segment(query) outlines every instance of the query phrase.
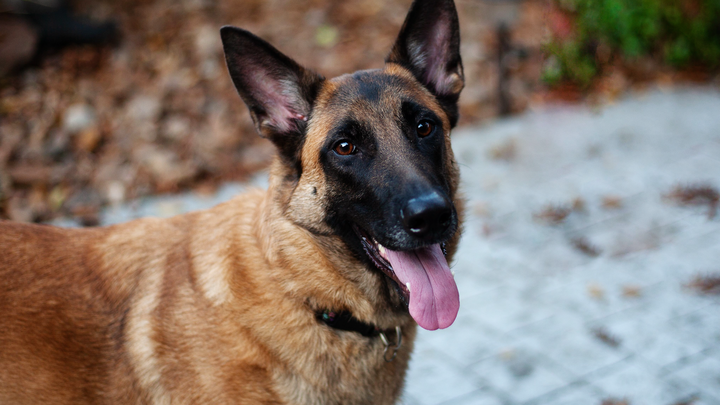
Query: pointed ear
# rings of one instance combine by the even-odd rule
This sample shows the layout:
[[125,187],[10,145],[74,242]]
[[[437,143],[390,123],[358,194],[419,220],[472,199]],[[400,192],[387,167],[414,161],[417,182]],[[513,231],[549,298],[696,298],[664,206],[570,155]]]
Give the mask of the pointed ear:
[[324,78],[304,68],[265,41],[247,31],[232,26],[223,26],[220,31],[229,72],[232,80],[239,94],[248,107],[257,130],[261,136],[268,138],[278,147],[282,156],[292,162],[296,162],[304,140],[306,127],[317,93]]
[[396,63],[410,70],[416,78],[436,96],[450,117],[453,127],[458,120],[457,101],[464,84],[463,68],[460,53],[460,36],[457,12],[453,0],[415,0],[412,5],[390,54],[386,59],[386,63]]

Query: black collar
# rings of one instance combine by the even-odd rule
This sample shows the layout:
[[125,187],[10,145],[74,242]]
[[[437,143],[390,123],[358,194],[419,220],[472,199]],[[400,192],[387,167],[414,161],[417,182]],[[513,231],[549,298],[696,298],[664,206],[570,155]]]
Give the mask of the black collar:
[[[318,320],[335,329],[360,333],[363,336],[373,338],[379,336],[384,346],[382,358],[387,362],[392,362],[395,358],[402,344],[402,334],[401,327],[397,326],[392,330],[381,331],[377,326],[365,323],[353,317],[351,313],[347,311],[336,312],[328,310],[322,310],[315,313]],[[395,339],[392,343],[387,336],[393,336],[391,332],[395,332]]]
[[340,330],[357,332],[366,337],[378,337],[381,331],[374,325],[363,322],[353,317],[351,313],[347,311],[342,311],[338,312],[327,310],[316,311],[316,318],[320,321],[333,328]]

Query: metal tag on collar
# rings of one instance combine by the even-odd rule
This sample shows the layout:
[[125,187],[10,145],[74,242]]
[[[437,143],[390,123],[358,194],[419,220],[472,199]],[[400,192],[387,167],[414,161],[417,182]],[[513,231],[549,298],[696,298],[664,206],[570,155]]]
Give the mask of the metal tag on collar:
[[[402,344],[402,335],[400,326],[395,326],[396,336],[396,343],[391,344],[388,339],[384,332],[380,332],[379,336],[384,345],[383,358],[386,362],[392,362],[395,358],[399,349],[401,348]],[[388,359],[388,352],[392,345],[393,348],[390,356]]]

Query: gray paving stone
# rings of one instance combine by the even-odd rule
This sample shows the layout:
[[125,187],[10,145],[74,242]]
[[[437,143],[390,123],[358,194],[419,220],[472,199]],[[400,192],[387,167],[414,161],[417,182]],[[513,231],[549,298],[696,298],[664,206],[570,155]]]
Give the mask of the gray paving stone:
[[586,319],[574,312],[567,310],[555,310],[550,318],[544,319],[540,322],[529,324],[512,331],[511,335],[517,339],[525,340],[528,345],[530,345],[540,352],[547,353],[546,345],[551,344],[553,345],[558,336],[577,333],[586,324]]
[[702,339],[702,341],[715,348],[720,347],[720,305],[712,304],[703,307],[697,310],[672,319],[668,329],[673,329],[683,331],[682,337],[687,340],[692,336]]
[[681,338],[678,334],[658,333],[652,331],[661,331],[667,328],[667,325],[646,322],[640,317],[632,317],[625,314],[607,318],[593,326],[597,328],[601,328],[617,340],[619,345],[629,352],[646,360],[659,367],[664,367],[691,357],[709,348],[704,342],[691,341]]
[[[502,333],[506,333],[518,328],[548,319],[553,315],[552,309],[538,303],[539,297],[535,295],[532,289],[523,289],[502,286],[483,295],[473,296],[460,304],[470,309],[476,314],[476,324],[484,325],[489,329]],[[536,308],[532,311],[528,311],[527,308]]]
[[472,308],[461,302],[461,309],[456,321],[468,326],[457,330],[449,329],[434,331],[419,330],[418,344],[422,347],[427,347],[448,356],[459,366],[463,369],[479,361],[495,355],[500,352],[502,346],[497,333],[484,327],[478,320],[485,315],[481,312],[474,312]]
[[509,405],[509,401],[504,401],[498,398],[500,395],[499,393],[487,390],[479,390],[466,395],[450,400],[439,405]]
[[559,375],[540,359],[537,354],[517,347],[507,347],[504,352],[475,364],[471,369],[477,376],[489,386],[502,392],[513,401],[517,403],[523,403],[554,391],[568,385],[571,381]]
[[489,245],[485,244],[479,236],[467,229],[461,243],[460,248],[472,252],[472,254],[463,255],[456,260],[451,267],[455,273],[456,281],[463,300],[476,295],[481,295],[509,281],[523,276],[527,271],[527,264],[522,260],[513,260],[513,257],[522,258],[519,254],[512,249],[491,249]]
[[706,297],[696,293],[686,285],[693,279],[690,277],[683,277],[682,281],[670,279],[664,282],[645,289],[643,293],[649,304],[644,306],[640,311],[646,322],[652,322],[655,326],[660,327],[665,320],[673,319],[712,305],[717,302],[715,297]]
[[696,396],[692,397],[687,400],[686,401],[687,404],[688,402],[693,405],[715,405],[720,404],[720,399],[714,398],[715,397],[710,397],[704,394],[700,394],[700,396]]
[[405,390],[402,395],[397,404],[398,405],[415,405],[419,403],[417,399],[416,399],[406,390]]
[[536,400],[528,402],[528,405],[578,405],[582,404],[601,405],[602,401],[608,397],[598,388],[585,383],[575,383],[567,386],[557,391],[541,397]]
[[483,386],[477,379],[465,372],[445,355],[433,349],[424,347],[420,343],[414,352],[407,377],[405,390],[410,393],[413,403],[408,405],[434,405],[454,399],[479,389]]
[[588,277],[588,280],[581,280],[559,287],[547,292],[547,301],[550,301],[553,308],[557,308],[562,311],[574,312],[586,320],[596,319],[619,313],[642,305],[642,301],[636,298],[624,296],[623,289],[634,284],[606,280],[605,277]]
[[695,397],[703,397],[701,390],[684,380],[671,376],[659,376],[655,367],[648,365],[637,359],[632,358],[625,361],[610,370],[605,370],[604,375],[594,376],[590,382],[604,391],[609,398],[626,399],[633,405],[669,405]]
[[701,390],[699,397],[705,400],[716,404],[720,404],[720,357],[708,354],[704,356],[698,356],[698,361],[688,364],[684,367],[673,374],[689,382]]
[[561,334],[543,339],[544,354],[554,362],[561,365],[571,371],[575,376],[582,377],[590,373],[618,363],[630,356],[631,352],[621,346],[614,347],[605,343],[594,335],[592,328],[584,325],[577,325],[571,329]]

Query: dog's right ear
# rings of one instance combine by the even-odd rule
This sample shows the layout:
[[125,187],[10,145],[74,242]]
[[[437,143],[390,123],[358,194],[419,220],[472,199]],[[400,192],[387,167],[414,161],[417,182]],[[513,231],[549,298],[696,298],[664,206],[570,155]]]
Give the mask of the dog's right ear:
[[223,26],[220,31],[227,64],[231,78],[239,94],[248,107],[257,130],[261,136],[268,138],[277,146],[283,158],[290,162],[297,162],[299,154],[304,138],[307,123],[323,77],[301,66],[265,41],[245,30],[230,26]]

